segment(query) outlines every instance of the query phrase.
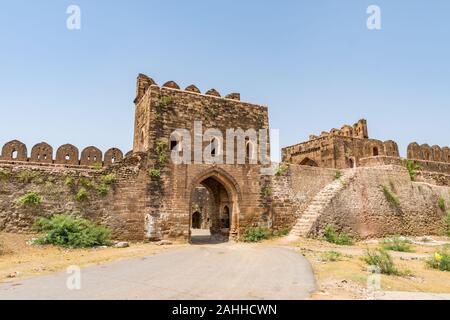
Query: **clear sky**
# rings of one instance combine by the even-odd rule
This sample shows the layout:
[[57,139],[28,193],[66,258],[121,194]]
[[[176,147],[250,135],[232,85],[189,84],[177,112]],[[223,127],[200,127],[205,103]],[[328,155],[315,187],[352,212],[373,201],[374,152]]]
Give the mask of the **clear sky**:
[[[290,145],[307,139],[308,135],[355,122],[362,117],[368,120],[370,136],[381,140],[396,139],[404,156],[408,142],[450,145],[450,0],[355,0],[263,1],[257,0],[199,1],[126,1],[76,0],[2,1],[0,6],[0,145],[15,138],[25,142],[30,150],[33,144],[47,140],[55,149],[63,143],[72,143],[81,149],[93,144],[103,150],[116,145],[125,152],[131,149],[134,115],[135,80],[138,73],[144,73],[154,78],[160,86],[168,80],[173,80],[183,87],[194,83],[204,92],[213,87],[223,94],[234,91],[241,92],[242,100],[269,106],[271,127],[280,129],[281,146]],[[369,31],[366,26],[367,8],[371,3],[381,7],[382,30]],[[67,8],[71,3],[81,7],[81,30],[66,29]]]

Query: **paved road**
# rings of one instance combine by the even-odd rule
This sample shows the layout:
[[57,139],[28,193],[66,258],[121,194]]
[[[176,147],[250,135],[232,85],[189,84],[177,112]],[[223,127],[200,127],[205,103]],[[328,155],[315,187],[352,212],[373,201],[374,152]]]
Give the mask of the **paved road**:
[[115,262],[99,266],[84,268],[81,272],[81,290],[68,290],[66,284],[69,274],[61,273],[0,285],[0,299],[305,299],[315,290],[316,286],[312,270],[308,262],[300,255],[288,249],[258,245],[230,244],[209,244],[205,245],[197,245],[171,250],[145,258]]

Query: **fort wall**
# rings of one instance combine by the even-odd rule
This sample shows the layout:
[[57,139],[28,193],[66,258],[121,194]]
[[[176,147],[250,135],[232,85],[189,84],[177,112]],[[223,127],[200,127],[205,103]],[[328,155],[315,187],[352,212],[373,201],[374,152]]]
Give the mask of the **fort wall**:
[[66,144],[59,147],[56,151],[56,155],[54,158],[54,148],[45,142],[38,143],[32,147],[30,156],[28,156],[27,148],[25,144],[17,140],[13,140],[4,144],[1,150],[0,159],[0,163],[24,165],[28,164],[33,166],[56,165],[68,167],[79,166],[89,167],[92,166],[109,166],[120,161],[124,158],[122,151],[116,148],[111,148],[106,151],[104,155],[101,150],[93,146],[86,147],[81,152],[81,157],[78,148],[70,144]]
[[[443,219],[450,204],[450,188],[446,186],[439,186],[421,182],[412,181],[405,167],[393,165],[386,166],[357,168],[355,177],[344,190],[334,198],[314,226],[314,235],[320,235],[327,225],[333,225],[360,238],[382,237],[395,234],[408,235],[437,235],[442,234],[444,227]],[[399,199],[399,205],[388,201],[382,188],[386,188]],[[447,207],[443,211],[438,205],[438,200],[441,196],[445,201]]]

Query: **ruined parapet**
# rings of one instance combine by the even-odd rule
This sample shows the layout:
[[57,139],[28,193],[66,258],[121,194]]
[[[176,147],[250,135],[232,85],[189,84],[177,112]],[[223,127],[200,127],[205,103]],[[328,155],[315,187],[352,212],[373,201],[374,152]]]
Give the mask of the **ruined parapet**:
[[184,89],[186,90],[184,91],[187,91],[197,93],[201,93],[201,91],[194,85],[190,85]]
[[108,150],[107,150],[104,156],[104,165],[110,165],[122,160],[123,159],[123,155],[122,151],[116,148],[112,148]]
[[[136,97],[134,101],[135,105],[139,103],[147,91],[151,86],[157,86],[156,82],[151,78],[143,74],[139,74],[137,80]],[[196,85],[192,84],[188,86],[183,90],[180,87],[175,81],[170,80],[164,83],[160,88],[165,88],[179,90],[192,93],[201,94],[203,93],[200,90]],[[207,96],[211,96],[219,98],[228,99],[238,101],[242,100],[241,99],[240,93],[234,92],[228,94],[222,97],[222,95],[215,89],[211,89],[202,94]]]
[[79,150],[74,146],[70,144],[66,144],[59,147],[56,154],[56,159],[55,163],[59,164],[72,165],[78,165],[79,163]]
[[[442,156],[442,150],[439,146],[435,145],[434,144],[431,148],[432,152],[432,160],[437,162],[441,162],[443,161]],[[445,163],[445,160],[444,161]]]
[[30,160],[31,162],[52,163],[53,163],[53,149],[48,143],[42,142],[38,144],[37,144],[32,148]]
[[422,159],[422,152],[420,146],[417,142],[413,142],[408,145],[407,152],[407,158],[410,159]]
[[91,146],[86,148],[82,151],[80,161],[80,165],[86,166],[90,166],[100,164],[102,163],[102,153],[98,148]]
[[396,142],[392,140],[388,140],[383,143],[384,145],[384,153],[386,156],[395,157],[400,157],[399,150],[398,146]]
[[316,139],[320,137],[333,136],[338,136],[356,138],[364,139],[368,139],[369,137],[368,135],[367,122],[364,118],[355,123],[353,126],[349,125],[343,125],[340,129],[334,128],[329,131],[331,132],[322,131],[319,137],[315,135],[310,135],[310,140]]
[[416,141],[408,145],[407,154],[407,159],[428,161],[439,162],[450,163],[450,149],[447,147],[442,147],[435,145],[431,147],[427,144],[419,145]]
[[155,81],[151,78],[143,74],[139,74],[137,79],[136,94],[135,103],[139,102],[144,95],[148,88],[152,85],[156,85]]
[[26,145],[18,140],[14,140],[7,143],[3,146],[0,161],[6,163],[13,164],[17,163],[35,165],[50,165],[79,166],[109,166],[124,159],[122,151],[116,148],[110,148],[105,154],[103,159],[102,153],[97,147],[88,147],[83,150],[79,158],[79,149],[70,144],[64,144],[57,149],[55,158],[53,155],[53,147],[45,142],[38,143],[32,147],[30,157],[28,157]]
[[211,89],[209,90],[204,94],[206,95],[218,97],[221,97],[220,93],[216,90],[215,89]]
[[178,84],[176,82],[172,81],[170,81],[166,82],[163,86],[163,87],[168,88],[176,89],[179,90],[180,88]]
[[353,137],[364,139],[368,139],[369,137],[368,132],[367,121],[364,119],[362,119],[357,122],[357,123],[353,125]]
[[13,141],[8,142],[4,145],[2,149],[1,160],[20,161],[26,161],[28,160],[27,155],[27,150],[26,145],[21,142],[17,140],[13,140]]

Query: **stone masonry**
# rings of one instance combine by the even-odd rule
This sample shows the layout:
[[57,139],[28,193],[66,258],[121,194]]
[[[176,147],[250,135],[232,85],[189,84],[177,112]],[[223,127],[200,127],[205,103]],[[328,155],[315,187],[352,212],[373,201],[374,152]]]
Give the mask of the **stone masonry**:
[[[18,139],[4,144],[0,157],[0,230],[11,232],[30,232],[35,218],[64,212],[82,216],[110,227],[115,238],[135,241],[169,239],[191,240],[191,228],[210,229],[212,235],[223,240],[240,238],[248,227],[262,226],[275,230],[290,229],[293,236],[317,236],[330,224],[361,238],[381,236],[388,234],[438,234],[443,228],[442,219],[450,204],[450,155],[449,148],[412,143],[408,148],[408,159],[400,159],[396,142],[369,139],[366,120],[312,137],[308,141],[282,149],[284,163],[269,176],[266,171],[273,166],[268,159],[270,141],[262,135],[269,130],[268,107],[240,101],[240,93],[233,93],[223,96],[214,88],[203,94],[194,84],[182,89],[172,80],[159,87],[151,77],[140,74],[137,79],[133,149],[125,154],[113,147],[104,153],[94,146],[79,151],[74,145],[66,144],[55,149],[44,141],[34,146],[29,151]],[[37,206],[21,205],[18,199],[29,192],[37,193],[43,201]],[[385,194],[386,188],[399,198],[399,204],[388,203]],[[445,203],[444,211],[437,203],[442,197]],[[239,131],[244,132],[244,137],[232,136]],[[181,163],[174,161],[174,156],[184,159]],[[413,177],[408,168],[415,164]],[[195,145],[203,151],[199,156]],[[245,150],[241,159],[238,150]],[[227,139],[230,128],[232,140]]]

